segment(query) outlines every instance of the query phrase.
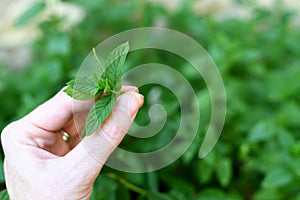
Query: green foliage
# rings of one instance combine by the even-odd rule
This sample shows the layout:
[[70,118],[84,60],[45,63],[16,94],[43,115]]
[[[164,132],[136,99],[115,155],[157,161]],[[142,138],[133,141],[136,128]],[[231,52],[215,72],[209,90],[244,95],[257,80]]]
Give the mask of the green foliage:
[[[66,93],[73,98],[79,100],[90,100],[99,97],[100,93],[98,93],[98,86],[97,82],[98,82],[97,78],[93,76],[89,77],[76,77],[76,79],[77,80],[73,79],[66,83],[67,87],[67,88],[64,89],[65,94]],[[76,85],[75,86],[75,81],[76,83]]]
[[120,80],[123,74],[121,68],[124,65],[125,61],[127,55],[129,50],[129,46],[128,42],[121,45],[112,51],[112,52],[108,57],[107,62],[106,60],[105,67],[106,67],[103,73],[103,75],[104,75],[102,79],[107,80],[108,84],[109,87],[105,88],[104,91],[115,90],[115,91],[119,91],[120,89],[120,84],[118,88],[116,88],[117,84]]
[[119,93],[120,85],[117,85],[123,75],[121,67],[125,64],[125,60],[129,50],[129,46],[128,42],[123,44],[122,44],[112,51],[108,57],[104,69],[103,69],[98,57],[97,56],[93,48],[95,59],[98,65],[94,70],[95,71],[91,77],[83,76],[79,76],[72,80],[67,83],[67,88],[63,89],[68,95],[75,99],[80,100],[93,100],[99,98],[101,94],[110,95],[113,93]]
[[96,53],[93,48],[94,55],[98,65],[92,77],[88,77],[80,76],[73,79],[67,83],[67,88],[63,89],[68,95],[75,99],[80,100],[94,100],[99,98],[101,94],[106,95],[100,99],[94,104],[89,113],[82,133],[83,136],[87,136],[93,134],[100,126],[103,122],[110,114],[116,102],[117,94],[120,93],[121,85],[120,80],[123,74],[121,68],[124,64],[127,55],[129,50],[129,46],[128,42],[115,48],[110,54],[107,59],[104,70]]
[[[158,171],[144,174],[128,174],[105,167],[102,174],[95,183],[92,199],[159,199],[158,195],[163,199],[231,199],[300,199],[299,185],[300,179],[300,139],[299,135],[300,125],[300,99],[299,95],[300,87],[300,46],[300,29],[290,22],[297,15],[277,8],[276,12],[260,9],[254,9],[252,18],[246,19],[225,18],[219,21],[208,15],[200,17],[193,12],[191,1],[186,1],[177,11],[171,12],[156,4],[145,1],[95,1],[67,0],[82,7],[87,12],[83,22],[69,30],[60,29],[64,19],[54,16],[41,23],[40,28],[43,34],[32,46],[34,60],[23,71],[15,72],[0,65],[0,94],[2,98],[0,106],[1,113],[0,122],[1,129],[11,121],[24,115],[58,91],[66,81],[75,76],[79,66],[92,47],[110,36],[129,29],[144,26],[155,26],[161,22],[168,28],[175,29],[192,37],[204,46],[218,66],[224,81],[228,100],[226,122],[220,139],[213,151],[204,159],[198,159],[197,154],[210,119],[210,96],[203,80],[195,76],[195,72],[188,67],[184,60],[166,52],[153,50],[141,50],[132,52],[126,62],[125,68],[146,63],[157,62],[172,66],[187,78],[197,93],[201,111],[201,118],[199,132],[194,142],[181,158],[167,167]],[[168,115],[164,128],[155,136],[145,139],[138,139],[128,135],[121,144],[122,148],[136,152],[147,152],[158,149],[168,143],[176,132],[180,118],[180,109],[173,94],[163,87],[156,85],[146,85],[138,89],[145,97],[145,104],[137,116],[136,123],[143,125],[149,123],[148,110],[153,102],[153,93],[160,94],[159,103],[165,108]],[[89,91],[92,97],[95,93],[92,87]]]
[[3,200],[9,200],[9,196],[7,190],[2,190],[0,193],[0,199]]
[[108,96],[104,96],[93,105],[88,115],[83,131],[82,135],[85,136],[87,136],[93,134],[100,126],[107,117],[108,117],[112,110],[116,102],[116,96],[114,95],[110,95]]
[[46,7],[46,3],[41,1],[42,2],[36,2],[27,10],[20,16],[19,17],[16,22],[15,25],[19,27],[24,25],[28,23],[31,20],[38,14]]

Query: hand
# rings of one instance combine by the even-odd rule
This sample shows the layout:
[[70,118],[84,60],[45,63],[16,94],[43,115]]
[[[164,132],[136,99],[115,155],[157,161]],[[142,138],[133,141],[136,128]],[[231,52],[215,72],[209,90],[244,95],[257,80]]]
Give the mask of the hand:
[[[52,98],[21,119],[8,125],[3,131],[1,137],[4,152],[5,156],[4,167],[7,189],[11,199],[56,199],[89,199],[92,191],[92,186],[100,171],[104,163],[115,148],[122,140],[129,128],[138,110],[143,105],[143,96],[139,94],[137,88],[128,86],[122,88],[123,94],[119,96],[116,104],[111,114],[97,131],[92,135],[80,140],[79,136],[90,108],[93,102],[74,100],[61,91]],[[65,130],[70,135],[71,139],[68,143],[62,139],[61,129]]]

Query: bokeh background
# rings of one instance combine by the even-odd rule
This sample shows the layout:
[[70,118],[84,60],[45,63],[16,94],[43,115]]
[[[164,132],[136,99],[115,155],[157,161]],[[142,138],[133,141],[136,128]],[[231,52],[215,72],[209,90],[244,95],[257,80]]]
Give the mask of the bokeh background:
[[[204,159],[198,159],[198,151],[210,119],[210,97],[204,82],[186,64],[183,60],[173,55],[162,51],[148,50],[132,53],[128,60],[128,67],[151,62],[156,62],[169,65],[180,71],[192,85],[196,92],[200,103],[201,115],[200,127],[195,141],[179,160],[165,168],[151,173],[133,174],[118,171],[105,167],[95,184],[92,199],[112,200],[117,199],[165,199],[184,200],[263,199],[300,199],[300,79],[300,2],[295,0],[263,0],[259,1],[233,0],[101,0],[77,0],[19,1],[0,0],[0,131],[10,122],[23,116],[60,90],[68,80],[75,76],[83,60],[93,47],[109,37],[126,30],[139,27],[151,26],[171,28],[186,34],[198,41],[213,58],[223,78],[228,99],[226,122],[220,140],[210,154]],[[180,117],[179,107],[173,94],[169,91],[157,85],[148,85],[139,89],[145,97],[145,105],[139,113],[136,122],[142,125],[149,123],[148,109],[151,105],[151,99],[158,98],[168,113],[168,120],[161,132],[150,139],[135,139],[128,136],[121,145],[122,148],[137,152],[147,152],[158,149],[168,143],[176,131]],[[0,170],[1,189],[6,188],[3,172],[3,153],[1,153]]]

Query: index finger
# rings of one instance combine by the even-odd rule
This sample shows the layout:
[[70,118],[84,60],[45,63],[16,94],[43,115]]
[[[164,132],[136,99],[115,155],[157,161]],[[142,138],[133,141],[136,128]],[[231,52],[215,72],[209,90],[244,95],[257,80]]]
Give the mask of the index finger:
[[[66,124],[72,120],[74,114],[87,113],[95,101],[94,100],[86,101],[82,101],[76,100],[67,95],[62,89],[53,97],[38,107],[26,116],[26,120],[35,125],[39,127],[48,131],[56,131],[62,129]],[[137,87],[131,86],[124,86],[121,88],[121,92],[134,91],[138,92]]]
[[[74,113],[88,111],[91,106],[93,102],[91,101],[81,101],[75,100],[70,97],[65,93],[64,93],[62,89],[53,97],[41,105],[39,106],[25,117],[25,120],[39,127],[48,131],[56,131],[62,128],[71,120]],[[73,109],[73,105],[76,101],[76,110]]]

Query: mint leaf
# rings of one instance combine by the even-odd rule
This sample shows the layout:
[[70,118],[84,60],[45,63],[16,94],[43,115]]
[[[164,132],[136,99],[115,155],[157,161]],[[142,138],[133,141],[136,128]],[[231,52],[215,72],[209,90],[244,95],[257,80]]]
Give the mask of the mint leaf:
[[120,92],[121,86],[121,78],[123,74],[121,68],[124,65],[126,57],[129,51],[129,43],[127,42],[120,45],[113,50],[109,55],[106,61],[104,72],[103,67],[98,57],[94,48],[93,47],[93,52],[95,60],[97,67],[92,77],[78,77],[72,80],[67,83],[67,88],[63,91],[73,98],[79,100],[85,100],[98,99],[102,93],[106,95],[99,100],[95,102],[95,103],[90,110],[84,127],[82,132],[82,136],[88,136],[94,133],[100,126],[103,122],[110,114],[116,102],[117,96]]
[[46,8],[46,2],[41,1],[39,2],[34,3],[31,7],[21,14],[21,16],[17,18],[15,25],[17,27],[21,27],[27,24],[28,23],[42,11]]
[[110,53],[105,64],[105,66],[104,77],[108,79],[109,85],[111,89],[116,90],[117,89],[118,90],[121,88],[117,88],[115,89],[115,87],[117,83],[121,78],[122,76],[122,72],[121,67],[124,65],[126,57],[129,51],[129,43],[127,42],[120,45]]
[[87,118],[86,123],[84,127],[82,135],[84,136],[88,136],[92,134],[97,130],[98,130],[100,126],[109,115],[111,112],[116,102],[116,96],[114,95],[108,95],[110,96],[105,96],[96,102],[95,103],[92,108],[91,108]]
[[7,190],[2,190],[0,193],[0,199],[3,200],[9,200],[9,196]]
[[98,94],[99,89],[101,90],[103,88],[99,88],[96,81],[95,77],[77,77],[77,78],[70,81],[67,84],[68,87],[64,90],[68,95],[75,99],[80,100],[89,100],[97,98],[100,94]]
[[97,71],[95,74],[97,75],[100,74],[100,76],[103,72],[103,67],[101,62],[100,61],[99,57],[97,55],[95,48],[92,49],[94,58],[98,66]]

